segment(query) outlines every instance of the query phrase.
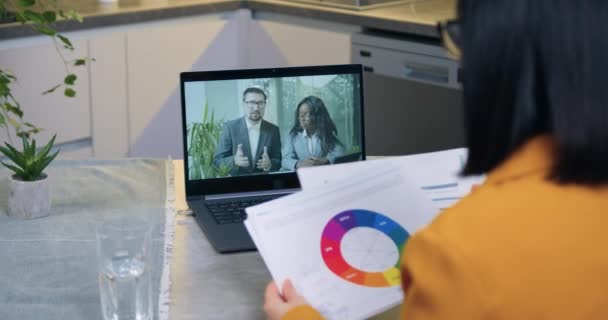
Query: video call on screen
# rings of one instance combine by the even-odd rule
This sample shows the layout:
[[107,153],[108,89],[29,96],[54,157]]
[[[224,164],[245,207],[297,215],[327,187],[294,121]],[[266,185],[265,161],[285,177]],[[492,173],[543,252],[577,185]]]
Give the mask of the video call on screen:
[[360,89],[359,76],[355,74],[328,75],[187,82],[183,85],[186,110],[187,142],[189,180],[195,180],[239,176],[293,172],[298,168],[360,160],[362,135]]

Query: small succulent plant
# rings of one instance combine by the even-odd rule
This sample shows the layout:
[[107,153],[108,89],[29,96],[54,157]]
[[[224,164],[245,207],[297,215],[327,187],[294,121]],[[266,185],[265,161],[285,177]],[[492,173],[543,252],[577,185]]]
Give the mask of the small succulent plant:
[[25,181],[34,181],[42,179],[45,177],[43,171],[53,160],[59,152],[59,149],[50,155],[49,155],[55,140],[55,136],[42,148],[40,150],[36,150],[36,141],[32,139],[30,144],[29,138],[22,136],[23,151],[19,151],[9,144],[5,142],[5,146],[0,146],[0,152],[10,159],[14,164],[10,164],[3,161],[1,162],[4,166],[13,171],[18,179]]

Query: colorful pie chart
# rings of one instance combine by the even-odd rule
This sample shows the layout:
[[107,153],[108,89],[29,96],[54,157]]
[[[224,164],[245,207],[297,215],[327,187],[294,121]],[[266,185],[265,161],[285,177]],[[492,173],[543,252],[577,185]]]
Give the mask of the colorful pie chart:
[[[345,280],[358,285],[373,287],[388,287],[400,285],[401,281],[399,266],[404,245],[409,237],[409,233],[400,225],[390,218],[380,213],[362,209],[354,209],[339,213],[329,220],[323,231],[321,239],[321,251],[323,259],[328,268],[335,274]],[[355,267],[348,263],[344,257],[341,245],[345,235],[354,228],[370,228],[380,232],[389,237],[397,248],[399,256],[396,263],[385,270],[378,272],[365,271]]]

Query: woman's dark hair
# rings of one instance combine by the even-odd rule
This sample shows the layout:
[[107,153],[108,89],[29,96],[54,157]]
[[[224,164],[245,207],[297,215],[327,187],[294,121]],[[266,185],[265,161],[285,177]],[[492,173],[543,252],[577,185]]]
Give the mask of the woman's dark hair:
[[466,132],[469,155],[463,174],[481,174],[494,169],[518,147],[535,135],[546,133],[551,135],[555,141],[554,164],[549,178],[564,183],[602,184],[608,181],[608,0],[541,0],[525,1],[503,0],[459,0],[458,10],[461,27],[461,41]]
[[299,113],[300,107],[304,104],[309,106],[311,114],[311,118],[316,128],[316,132],[321,141],[321,150],[324,155],[330,152],[337,145],[342,145],[340,141],[337,138],[337,129],[322,99],[315,96],[307,96],[299,102],[295,111],[295,118],[294,125],[290,131],[290,135],[294,137],[304,129],[300,126],[299,117]]

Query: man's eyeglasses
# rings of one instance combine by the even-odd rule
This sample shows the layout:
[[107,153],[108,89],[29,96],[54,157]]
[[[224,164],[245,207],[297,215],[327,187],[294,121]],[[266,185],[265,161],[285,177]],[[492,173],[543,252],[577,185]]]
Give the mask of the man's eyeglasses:
[[251,100],[249,101],[245,101],[245,103],[249,108],[260,107],[260,108],[265,106],[266,104],[266,102],[264,101],[255,101]]
[[438,23],[437,28],[439,34],[442,42],[444,46],[450,54],[457,58],[461,58],[461,23],[457,20],[446,20]]

